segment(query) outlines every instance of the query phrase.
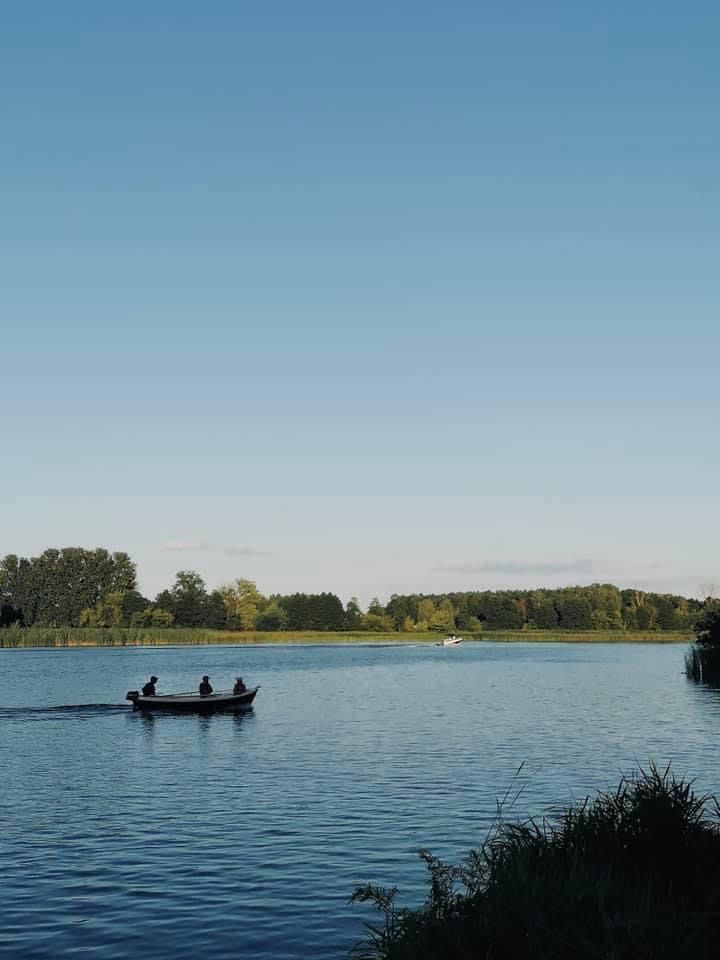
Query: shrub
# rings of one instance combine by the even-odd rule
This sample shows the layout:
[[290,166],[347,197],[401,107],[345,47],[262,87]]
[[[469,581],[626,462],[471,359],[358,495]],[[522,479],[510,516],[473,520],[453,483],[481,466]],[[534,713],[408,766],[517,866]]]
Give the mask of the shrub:
[[696,640],[697,644],[703,647],[713,647],[720,648],[720,606],[714,604],[707,609],[703,613],[699,618],[696,625]]
[[720,683],[720,606],[715,602],[712,606],[707,607],[699,618],[696,625],[696,643],[685,653],[685,672],[692,680],[713,683]]
[[424,905],[414,910],[396,906],[397,890],[369,885],[355,890],[352,901],[372,903],[382,914],[382,926],[368,926],[368,937],[354,948],[351,955],[366,960],[630,960],[699,960],[716,956],[720,926],[720,834],[717,803],[707,815],[708,797],[695,795],[691,784],[654,767],[622,779],[617,789],[571,807],[553,819],[523,823],[499,822],[487,841],[460,866],[445,865],[426,851],[420,852],[429,870],[429,895]]

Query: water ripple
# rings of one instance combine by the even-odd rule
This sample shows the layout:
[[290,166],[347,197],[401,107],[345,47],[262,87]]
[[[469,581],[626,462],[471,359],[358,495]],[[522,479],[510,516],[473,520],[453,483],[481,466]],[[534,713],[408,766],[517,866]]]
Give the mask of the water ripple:
[[[355,883],[400,883],[402,902],[416,902],[424,894],[424,868],[416,853],[421,846],[456,860],[487,835],[501,799],[511,816],[539,815],[615,781],[619,771],[652,758],[699,777],[701,789],[718,788],[720,768],[715,749],[720,695],[687,683],[681,675],[682,650],[674,646],[465,645],[451,652],[428,646],[198,648],[0,652],[0,764],[4,772],[0,803],[0,874],[2,878],[0,956],[20,960],[101,956],[110,960],[130,960],[151,943],[156,960],[182,960],[208,951],[217,960],[243,955],[251,960],[341,957],[360,936],[369,911],[346,903]],[[254,711],[236,715],[143,715],[118,702],[152,672],[161,677],[161,690],[190,689],[204,672],[219,683],[241,672],[262,685]]]

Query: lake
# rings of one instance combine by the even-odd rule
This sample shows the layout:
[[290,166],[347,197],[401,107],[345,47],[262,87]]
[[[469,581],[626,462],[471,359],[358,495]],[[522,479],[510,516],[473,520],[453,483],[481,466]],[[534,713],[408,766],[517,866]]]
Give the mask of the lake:
[[[150,946],[154,960],[183,960],[206,951],[215,958],[341,958],[361,935],[370,910],[346,904],[355,884],[368,881],[400,885],[402,902],[417,903],[424,894],[424,869],[416,854],[421,846],[454,861],[483,840],[504,795],[510,816],[537,815],[616,782],[620,773],[652,760],[697,778],[699,789],[720,791],[720,694],[685,680],[682,645],[468,643],[448,650],[428,645],[278,646],[0,650],[0,957],[132,959]],[[143,716],[123,701],[127,689],[139,688],[152,672],[159,677],[158,692],[192,689],[207,672],[216,690],[230,686],[236,673],[261,686],[253,712],[236,716]]]

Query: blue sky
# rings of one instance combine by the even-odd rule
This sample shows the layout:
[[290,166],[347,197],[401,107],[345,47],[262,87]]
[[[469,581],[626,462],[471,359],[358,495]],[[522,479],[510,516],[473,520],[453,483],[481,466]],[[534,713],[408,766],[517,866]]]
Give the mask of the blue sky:
[[91,2],[10,4],[0,42],[0,81],[4,90],[0,188],[2,470],[0,474],[0,553],[34,554],[53,544],[126,549],[137,562],[142,589],[153,595],[180,569],[197,569],[212,586],[238,576],[251,576],[265,592],[328,589],[363,600],[398,592],[605,581],[696,594],[701,582],[719,580],[718,313],[720,217],[718,123],[720,14],[715,4],[450,3],[129,2],[112,15]]

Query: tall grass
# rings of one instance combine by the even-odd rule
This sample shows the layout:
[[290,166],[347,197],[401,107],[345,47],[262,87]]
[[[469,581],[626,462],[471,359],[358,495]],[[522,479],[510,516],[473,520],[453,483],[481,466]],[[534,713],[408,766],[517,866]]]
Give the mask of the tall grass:
[[630,631],[612,630],[571,631],[553,630],[546,631],[534,630],[520,630],[516,631],[484,631],[474,638],[499,642],[516,642],[595,643],[687,643],[692,635],[685,631]]
[[[440,637],[435,633],[393,633],[308,631],[294,632],[248,632],[213,630],[201,628],[97,628],[45,627],[36,626],[28,628],[0,628],[0,648],[104,646],[142,646],[271,643],[311,643],[436,642]],[[686,633],[642,633],[597,631],[578,633],[555,631],[490,631],[473,635],[466,634],[464,638],[497,642],[638,643],[650,642],[687,643],[689,638]]]
[[35,647],[48,647],[55,648],[93,646],[147,646],[282,643],[395,642],[401,639],[420,641],[437,640],[437,635],[382,634],[365,632],[350,632],[344,633],[307,631],[301,632],[254,632],[224,631],[199,628],[101,628],[42,627],[15,628],[0,629],[0,647],[16,648]]
[[445,865],[426,851],[420,852],[429,870],[428,900],[417,910],[397,907],[397,889],[369,885],[357,888],[351,900],[372,903],[382,915],[381,925],[368,925],[367,937],[350,952],[358,960],[590,960],[702,960],[720,955],[720,832],[717,803],[712,798],[695,794],[690,783],[653,767],[622,779],[616,789],[568,808],[551,820],[511,823],[500,819],[486,842],[459,866]]

